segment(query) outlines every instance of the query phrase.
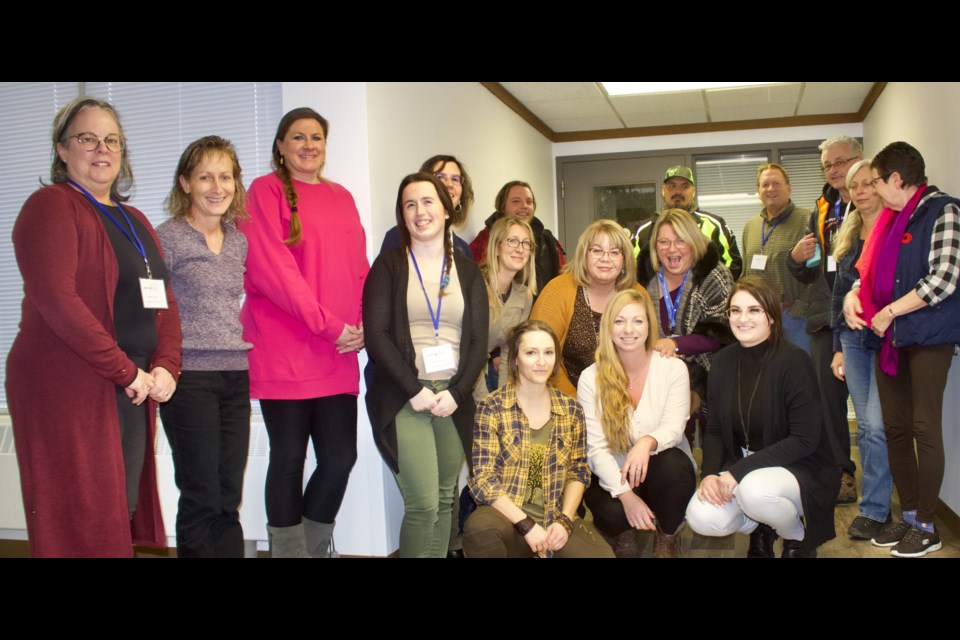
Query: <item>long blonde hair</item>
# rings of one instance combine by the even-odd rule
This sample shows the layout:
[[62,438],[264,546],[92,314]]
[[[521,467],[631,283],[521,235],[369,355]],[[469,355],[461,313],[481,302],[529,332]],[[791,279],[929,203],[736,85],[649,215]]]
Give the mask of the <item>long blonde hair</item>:
[[[862,213],[857,209],[852,209],[845,218],[838,232],[834,247],[834,258],[838,261],[856,245],[863,225]],[[863,168],[870,168],[872,162],[868,159],[863,159],[851,166],[846,176],[845,187],[849,189],[854,176]]]
[[626,453],[632,445],[630,424],[627,417],[632,406],[632,400],[627,390],[628,380],[612,338],[612,329],[615,319],[626,306],[637,303],[643,306],[648,322],[648,333],[645,346],[649,356],[659,335],[656,312],[651,298],[645,289],[637,290],[631,288],[615,294],[604,311],[600,325],[599,343],[595,356],[597,371],[597,393],[601,410],[600,421],[609,446],[614,453]]
[[498,253],[500,249],[500,243],[509,236],[510,230],[513,226],[519,226],[523,228],[527,238],[532,244],[526,265],[514,276],[514,282],[527,287],[526,295],[531,301],[536,293],[536,280],[534,255],[536,250],[534,234],[529,224],[522,219],[504,216],[497,220],[492,226],[489,237],[488,250],[483,268],[490,308],[490,321],[494,322],[499,318],[504,306],[499,289],[499,264]]

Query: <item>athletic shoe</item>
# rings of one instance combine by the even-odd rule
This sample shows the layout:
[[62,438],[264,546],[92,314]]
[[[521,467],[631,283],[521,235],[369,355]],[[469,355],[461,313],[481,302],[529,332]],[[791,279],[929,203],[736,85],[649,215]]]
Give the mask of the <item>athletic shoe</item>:
[[897,545],[906,535],[912,527],[903,520],[897,520],[884,525],[880,529],[876,536],[871,539],[872,544],[879,547],[891,547]]
[[891,555],[899,557],[921,557],[931,552],[940,550],[942,546],[940,539],[936,532],[927,532],[912,526],[899,543],[896,544],[891,551]]

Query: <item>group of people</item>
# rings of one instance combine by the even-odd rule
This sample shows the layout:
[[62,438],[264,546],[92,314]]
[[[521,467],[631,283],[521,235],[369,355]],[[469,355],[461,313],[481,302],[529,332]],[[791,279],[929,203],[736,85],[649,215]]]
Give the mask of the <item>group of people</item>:
[[[405,500],[399,552],[402,557],[552,557],[632,557],[640,555],[639,531],[653,531],[655,557],[678,557],[684,524],[705,535],[751,534],[749,556],[772,557],[774,539],[783,537],[783,557],[807,557],[834,535],[833,510],[848,454],[826,407],[846,379],[858,414],[865,500],[850,533],[892,547],[894,555],[921,555],[940,547],[931,518],[944,467],[939,411],[953,344],[960,341],[955,291],[960,239],[957,202],[926,184],[922,159],[910,145],[895,142],[868,163],[857,148],[823,148],[828,187],[813,215],[792,206],[788,175],[778,164],[760,167],[757,184],[765,209],[743,232],[744,256],[722,218],[697,210],[694,173],[684,166],[668,169],[662,189],[667,208],[632,235],[610,219],[586,227],[570,257],[537,216],[533,188],[522,180],[505,183],[481,232],[469,245],[453,232],[466,221],[475,194],[465,164],[452,155],[435,155],[399,183],[395,222],[372,265],[367,262],[365,233],[351,193],[322,176],[330,124],[311,108],[296,108],[281,118],[273,147],[273,171],[244,187],[236,150],[226,139],[209,135],[188,145],[176,169],[166,205],[172,218],[156,228],[126,201],[133,177],[119,115],[106,101],[81,97],[62,108],[53,122],[51,180],[25,202],[12,235],[25,291],[20,332],[9,355],[7,384],[32,556],[130,556],[134,544],[165,546],[152,450],[157,407],[170,443],[180,497],[176,525],[179,557],[242,557],[244,550],[239,514],[248,444],[251,398],[259,401],[270,442],[265,501],[271,557],[336,557],[333,530],[357,453],[358,351],[368,350],[366,405],[376,445]],[[705,424],[700,489],[689,436],[696,422]],[[903,502],[903,521],[890,519],[891,471]],[[311,442],[318,466],[304,485],[304,461]],[[463,461],[469,466],[466,502],[456,497]]]

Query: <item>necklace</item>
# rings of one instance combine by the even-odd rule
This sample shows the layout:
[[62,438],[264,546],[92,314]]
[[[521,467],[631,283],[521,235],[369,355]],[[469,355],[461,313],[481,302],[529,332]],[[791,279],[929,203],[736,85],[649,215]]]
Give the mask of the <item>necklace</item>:
[[769,350],[763,355],[755,383],[749,399],[746,418],[743,411],[742,403],[741,380],[741,371],[740,366],[743,347],[738,348],[737,375],[737,389],[738,407],[741,426],[744,435],[745,449],[746,455],[750,455],[749,431],[746,422],[749,418],[752,412],[752,407],[762,376],[762,372],[770,352]]

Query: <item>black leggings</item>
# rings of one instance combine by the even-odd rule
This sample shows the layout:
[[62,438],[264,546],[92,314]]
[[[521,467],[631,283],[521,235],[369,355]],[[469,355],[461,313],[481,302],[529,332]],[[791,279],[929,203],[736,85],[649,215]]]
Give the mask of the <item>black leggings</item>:
[[[333,523],[341,505],[352,468],[357,458],[357,395],[343,394],[302,400],[259,400],[270,443],[270,454],[265,491],[266,513],[269,525],[277,527],[295,526],[305,517],[316,522]],[[316,469],[303,490],[303,473],[307,444],[311,438],[317,462]]]
[[[686,508],[696,488],[696,476],[692,461],[684,452],[675,447],[650,457],[646,480],[633,491],[645,502],[656,517],[662,531],[672,535],[684,520]],[[631,528],[626,518],[621,502],[600,486],[598,477],[593,475],[584,498],[593,515],[595,526],[606,535],[614,536]]]

